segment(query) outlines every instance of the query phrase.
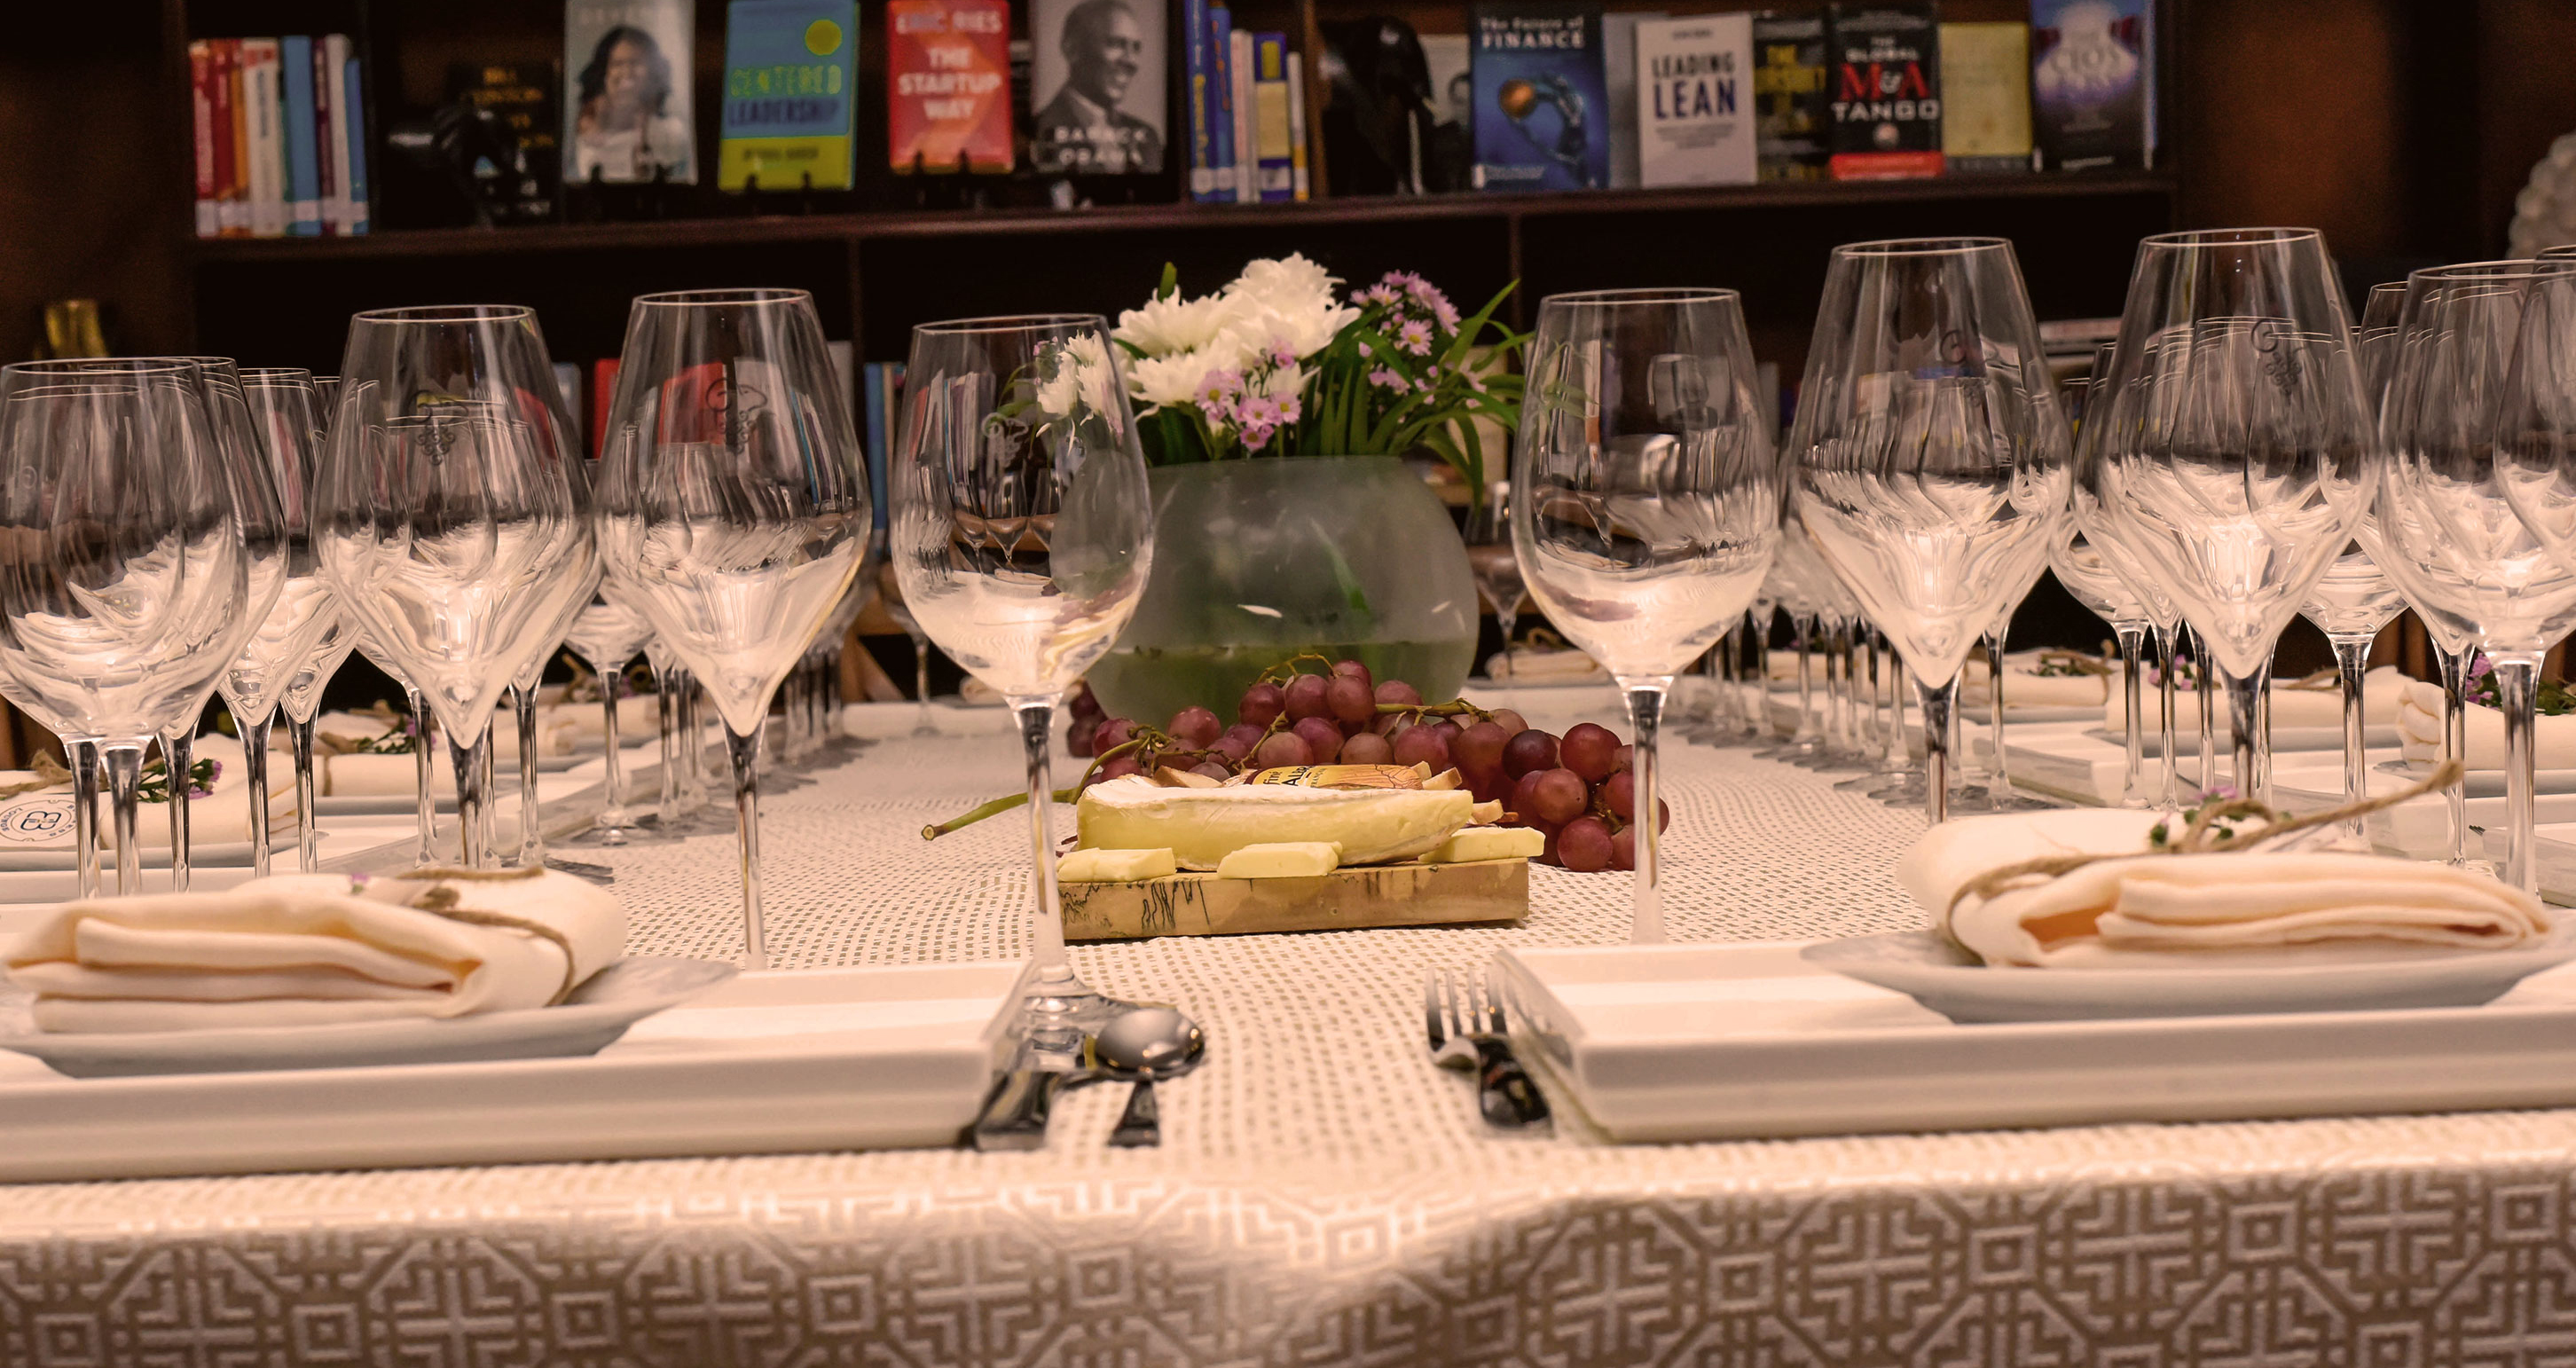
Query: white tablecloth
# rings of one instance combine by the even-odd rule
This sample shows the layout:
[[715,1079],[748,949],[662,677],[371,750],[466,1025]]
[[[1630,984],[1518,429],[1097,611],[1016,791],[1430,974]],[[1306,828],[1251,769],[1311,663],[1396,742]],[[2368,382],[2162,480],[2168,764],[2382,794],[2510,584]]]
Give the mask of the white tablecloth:
[[[1210,1062],[1162,1091],[1164,1148],[1114,1151],[1103,1144],[1123,1090],[1086,1090],[1060,1111],[1049,1151],[1019,1156],[930,1151],[33,1186],[0,1189],[0,1364],[1611,1364],[2539,1364],[2576,1354],[2576,1114],[2532,1113],[1629,1147],[1590,1135],[1564,1099],[1552,1138],[1483,1129],[1463,1081],[1430,1065],[1418,1033],[1423,971],[1477,966],[1500,944],[1624,939],[1626,877],[1537,870],[1526,925],[1077,946],[1077,966],[1106,991],[1179,1003],[1210,1029]],[[983,958],[1025,951],[1025,826],[1007,817],[926,846],[919,828],[1020,782],[1010,736],[891,738],[766,805],[771,946],[783,966]],[[1776,938],[1896,928],[1915,919],[1885,870],[1921,822],[1745,752],[1673,745],[1667,914],[1677,938]],[[639,954],[729,955],[737,945],[731,835],[599,857],[618,865]]]

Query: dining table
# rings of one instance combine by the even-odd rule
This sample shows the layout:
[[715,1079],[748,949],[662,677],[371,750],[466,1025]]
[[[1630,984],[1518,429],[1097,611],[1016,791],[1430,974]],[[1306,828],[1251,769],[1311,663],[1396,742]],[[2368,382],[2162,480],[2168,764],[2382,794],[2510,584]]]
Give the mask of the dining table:
[[[966,1146],[28,1184],[0,1187],[0,1365],[1135,1365],[2117,1365],[2531,1365],[2576,1361],[2576,1111],[2520,1111],[1641,1144],[1613,1143],[1543,1068],[1556,1122],[1537,1132],[1489,1128],[1464,1075],[1436,1066],[1423,1038],[1425,976],[1479,970],[1504,946],[1612,945],[1629,938],[1630,875],[1535,866],[1519,922],[1076,944],[1083,978],[1118,998],[1176,1004],[1206,1029],[1205,1065],[1160,1087],[1160,1147],[1108,1145],[1126,1088],[1096,1085],[1066,1095],[1043,1150],[988,1154]],[[768,948],[777,968],[1015,959],[1030,949],[1029,827],[1017,811],[929,841],[922,829],[1023,784],[1018,740],[1002,710],[939,706],[926,736],[906,704],[854,706],[847,739],[808,768],[775,767],[763,799]],[[1920,926],[1890,868],[1924,829],[1921,813],[1836,787],[1845,777],[1670,733],[1664,746],[1663,913],[1675,941],[1800,941]],[[733,958],[741,948],[735,837],[725,821],[677,843],[579,852],[613,868],[633,954]],[[1534,725],[1627,724],[1609,687],[1508,690]]]

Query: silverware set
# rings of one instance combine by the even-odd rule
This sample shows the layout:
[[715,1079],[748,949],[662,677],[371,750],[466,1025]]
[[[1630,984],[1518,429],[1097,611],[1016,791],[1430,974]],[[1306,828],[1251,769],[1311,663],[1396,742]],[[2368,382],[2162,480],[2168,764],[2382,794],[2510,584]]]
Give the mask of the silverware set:
[[1435,1062],[1443,1067],[1475,1072],[1479,1112],[1487,1123],[1497,1129],[1520,1130],[1548,1124],[1551,1118],[1548,1104],[1511,1048],[1502,996],[1489,972],[1463,978],[1445,970],[1425,977],[1424,1003],[1428,1042]]

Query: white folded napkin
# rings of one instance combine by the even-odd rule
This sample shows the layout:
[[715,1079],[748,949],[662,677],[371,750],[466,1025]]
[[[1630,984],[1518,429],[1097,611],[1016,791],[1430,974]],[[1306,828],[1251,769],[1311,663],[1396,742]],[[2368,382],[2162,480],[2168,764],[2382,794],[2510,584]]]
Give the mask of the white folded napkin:
[[[1896,877],[1938,925],[1946,914],[1952,937],[1990,964],[2082,968],[2206,968],[2230,965],[2351,961],[2403,954],[2530,947],[2550,934],[2552,924],[2537,899],[2481,874],[2393,857],[2339,850],[2148,855],[2151,829],[2166,818],[2151,812],[2078,809],[1964,818],[1931,829],[1899,862]],[[2014,886],[1991,897],[1956,896],[1980,874],[2056,854],[2110,856],[2050,879]]]
[[1498,681],[1561,682],[1607,678],[1607,674],[1596,660],[1579,650],[1540,650],[1529,648],[1518,648],[1508,653],[1499,653],[1487,659],[1487,678]]
[[[249,804],[240,742],[212,733],[197,739],[193,753],[197,762],[214,761],[217,769],[210,792],[188,800],[192,842],[243,843],[249,839]],[[70,850],[74,835],[74,805],[68,780],[53,786],[0,799],[0,850]],[[272,833],[291,830],[296,811],[292,772],[272,756],[270,770],[270,817]],[[170,814],[165,802],[147,801],[139,804],[137,838],[140,849],[167,849],[170,843]],[[114,849],[112,810],[103,782],[97,811],[100,842],[105,849]],[[13,786],[36,778],[27,771],[0,771],[0,785]]]
[[572,875],[542,870],[475,875],[446,870],[434,878],[283,874],[210,893],[155,894],[64,903],[0,958],[12,979],[35,994],[33,1021],[42,1030],[89,1033],[319,1025],[406,1018],[441,1018],[545,1006],[620,955],[626,918],[613,895]]
[[[2341,687],[2313,688],[2295,687],[2275,682],[2269,694],[2274,729],[2297,727],[2341,728],[2342,722]],[[2391,665],[2368,670],[2364,678],[2364,717],[2366,726],[2377,727],[2397,724],[2407,686],[2414,683]],[[2125,702],[2115,686],[2105,704],[2105,726],[2114,737],[2126,736]],[[2196,734],[2199,703],[2193,691],[2177,692],[2177,725]],[[2222,743],[2233,734],[2224,693],[2220,695],[2214,715]],[[2160,726],[2156,694],[2151,689],[2145,706],[2149,725]]]
[[[2439,684],[2410,680],[2401,697],[2401,707],[2396,719],[2404,758],[2411,762],[2437,762],[2443,754],[2443,694]],[[2472,703],[2465,709],[2464,724],[2468,751],[2462,761],[2471,770],[2503,770],[2505,747],[2503,713],[2498,709]],[[2576,713],[2535,718],[2536,769],[2576,769]]]
[[[2046,666],[2039,652],[2007,653],[2004,692],[2006,707],[2092,707],[2118,697],[2117,675],[2035,673]],[[1959,695],[1961,705],[1975,710],[1989,707],[1990,670],[1982,658],[1972,658],[1963,665]]]

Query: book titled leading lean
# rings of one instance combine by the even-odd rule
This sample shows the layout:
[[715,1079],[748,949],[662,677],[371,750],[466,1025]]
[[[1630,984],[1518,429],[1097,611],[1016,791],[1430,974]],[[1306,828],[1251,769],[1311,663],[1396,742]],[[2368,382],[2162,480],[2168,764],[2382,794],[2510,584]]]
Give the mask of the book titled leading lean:
[[1598,7],[1542,3],[1476,4],[1470,18],[1474,159],[1470,183],[1485,190],[1555,190],[1597,188],[1608,184],[1611,122],[1601,48],[1601,16]]

